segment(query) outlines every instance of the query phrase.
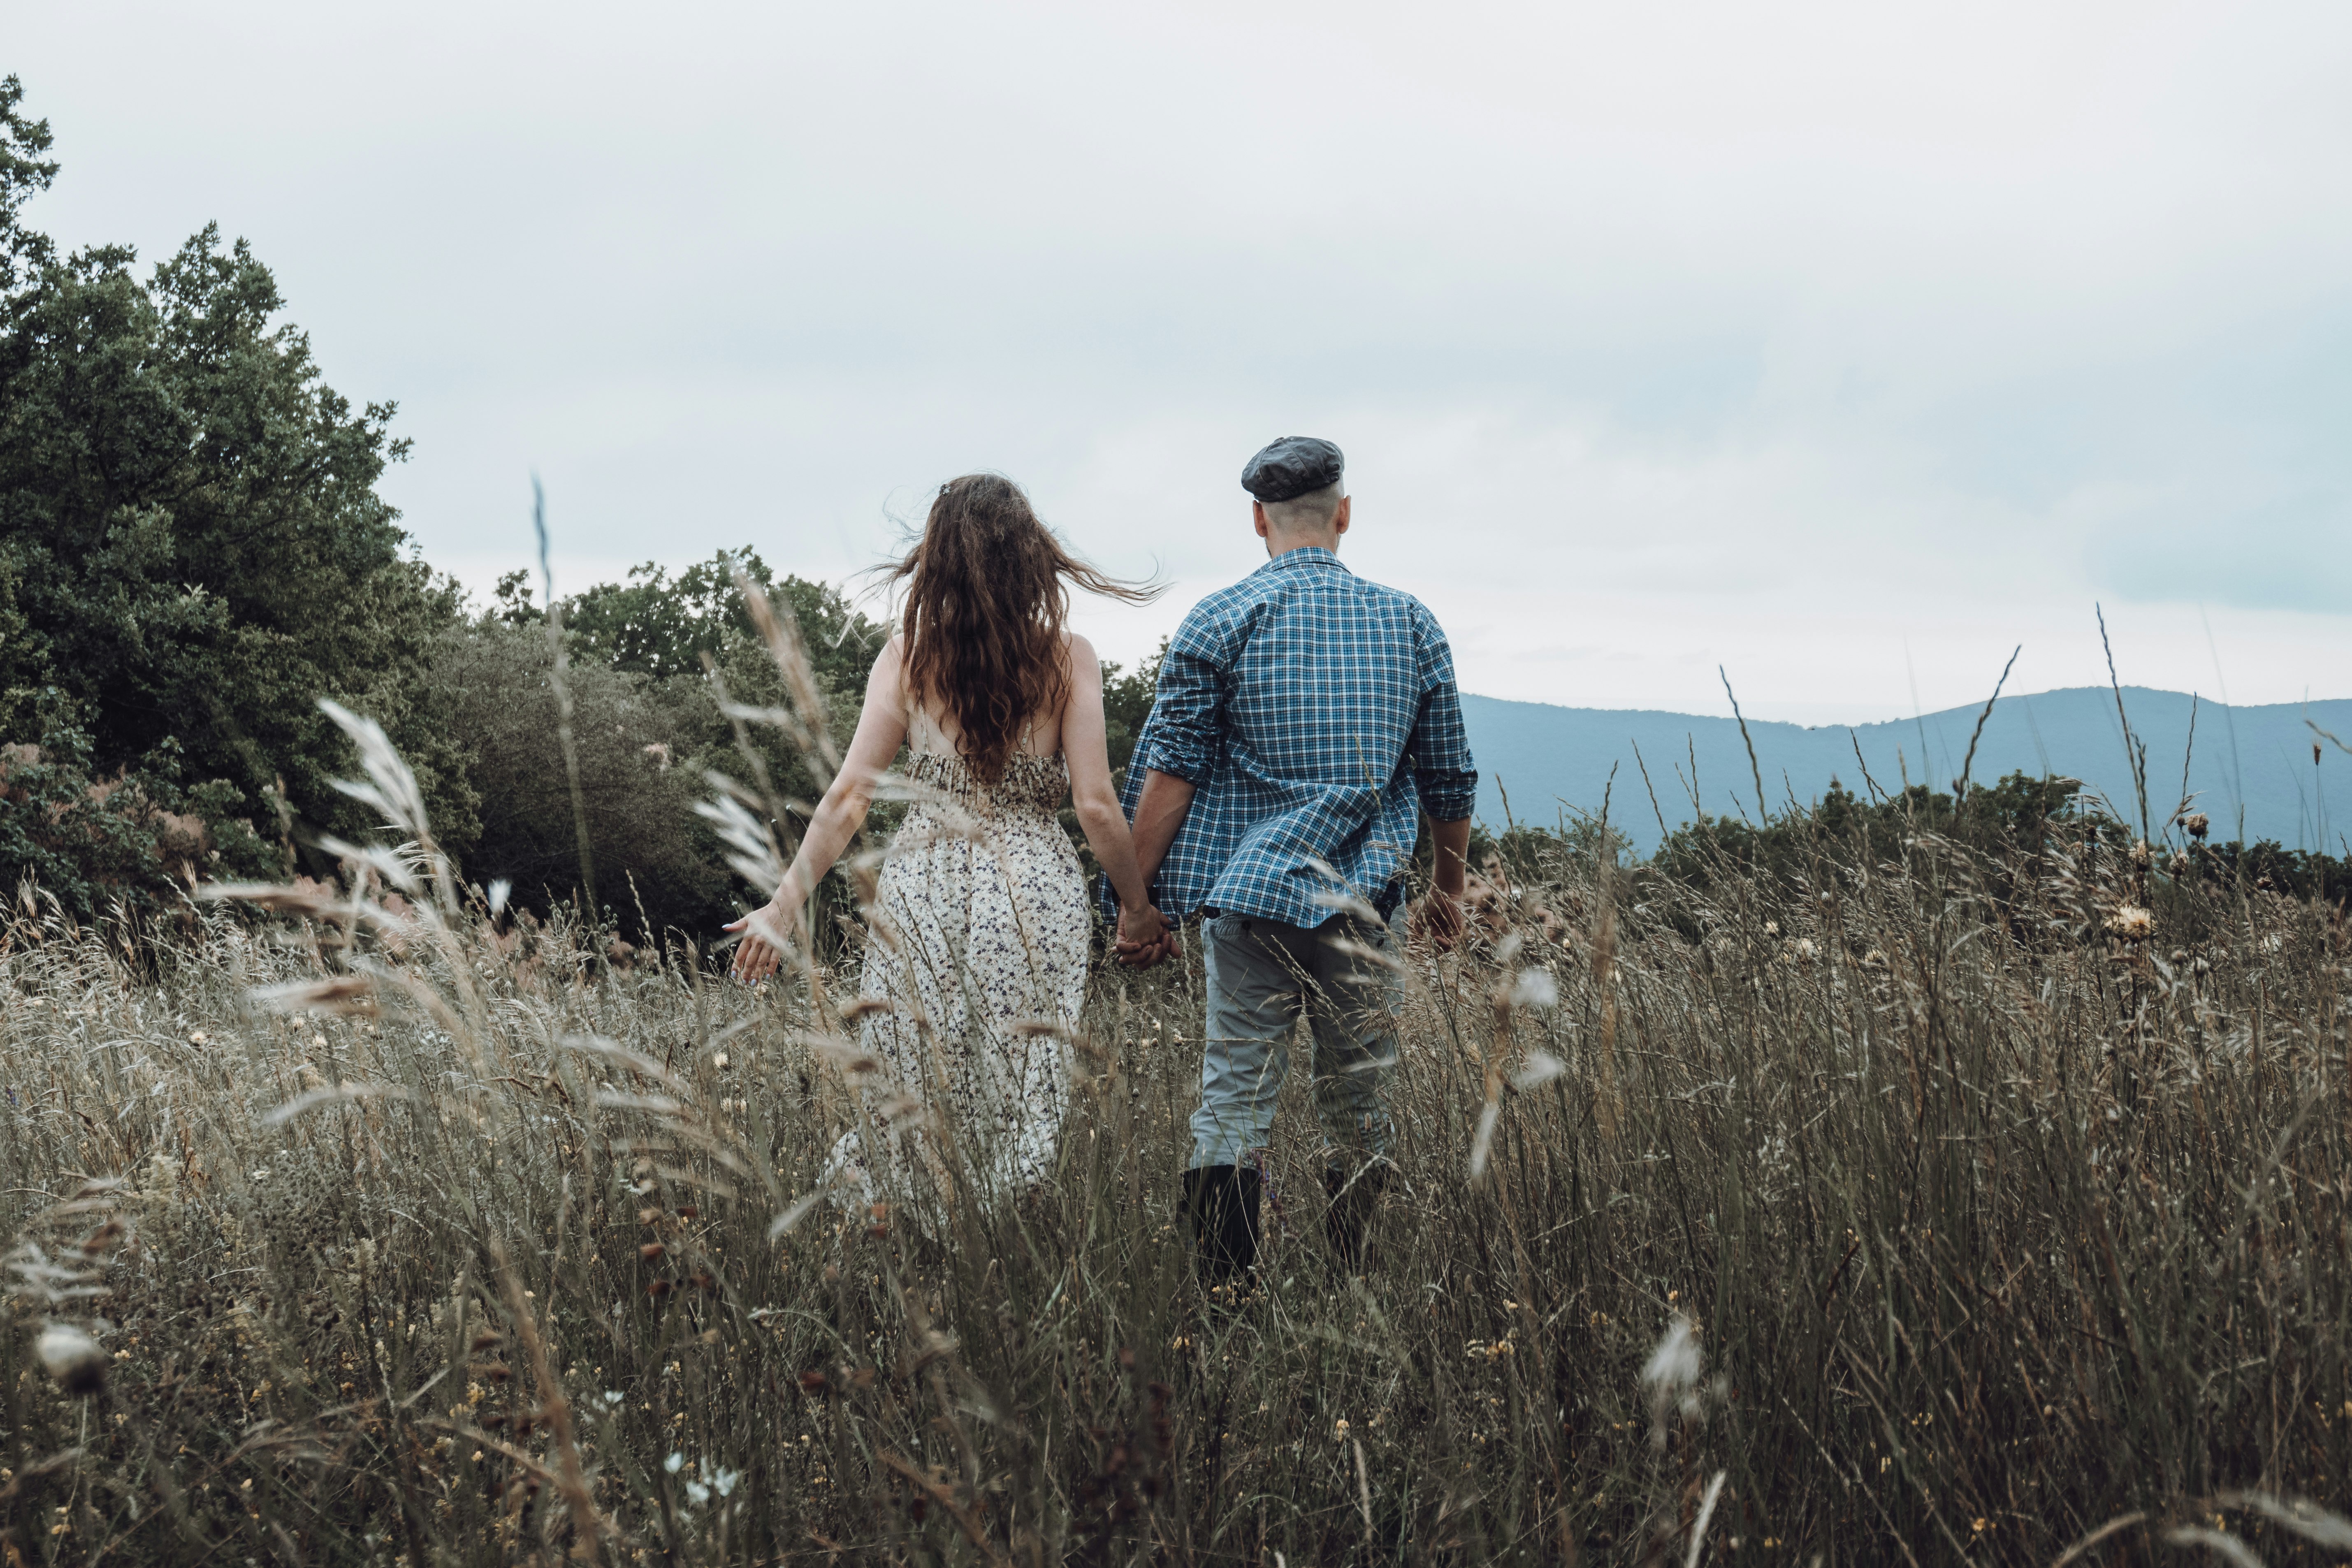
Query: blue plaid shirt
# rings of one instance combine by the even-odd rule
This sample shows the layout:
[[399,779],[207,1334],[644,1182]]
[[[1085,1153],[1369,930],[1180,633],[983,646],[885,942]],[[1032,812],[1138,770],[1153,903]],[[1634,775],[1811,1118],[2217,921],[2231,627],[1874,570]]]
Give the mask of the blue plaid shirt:
[[[1172,921],[1206,907],[1313,928],[1333,916],[1332,894],[1352,894],[1386,914],[1396,907],[1423,807],[1438,821],[1458,821],[1472,814],[1477,778],[1466,738],[1449,647],[1433,615],[1412,595],[1355,577],[1330,551],[1311,547],[1286,551],[1239,584],[1206,597],[1188,614],[1170,642],[1159,676],[1155,705],[1136,746],[1123,795],[1131,820],[1148,769],[1188,779],[1197,791],[1185,823],[1157,874],[1155,901]],[[1115,899],[1105,886],[1105,912],[1116,917]]]

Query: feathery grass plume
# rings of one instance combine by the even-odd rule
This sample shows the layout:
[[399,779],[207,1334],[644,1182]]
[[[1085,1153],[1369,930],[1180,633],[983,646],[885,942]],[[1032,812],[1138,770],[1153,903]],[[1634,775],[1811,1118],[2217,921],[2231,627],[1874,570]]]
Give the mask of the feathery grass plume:
[[2352,1549],[2352,1521],[2305,1499],[2282,1500],[2262,1492],[2224,1492],[2214,1499],[2222,1507],[2253,1511],[2266,1520],[2322,1546],[2338,1549]]
[[2264,1568],[2263,1560],[2242,1542],[2222,1531],[2199,1526],[2180,1526],[2167,1531],[2163,1538],[2168,1543],[2179,1546],[2200,1546],[2209,1549],[2239,1568]]
[[1649,1393],[1652,1447],[1663,1448],[1666,1439],[1667,1415],[1677,1411],[1686,1416],[1696,1415],[1700,1408],[1698,1391],[1705,1361],[1693,1323],[1679,1311],[1672,1316],[1666,1330],[1643,1367],[1638,1383]]

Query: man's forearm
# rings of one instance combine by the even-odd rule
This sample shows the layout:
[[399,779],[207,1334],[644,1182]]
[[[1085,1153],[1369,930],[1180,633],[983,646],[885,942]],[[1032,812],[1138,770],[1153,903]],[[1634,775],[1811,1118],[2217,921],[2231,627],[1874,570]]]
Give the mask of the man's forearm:
[[1433,884],[1437,890],[1457,899],[1465,891],[1466,860],[1472,823],[1469,817],[1452,822],[1433,822],[1431,831],[1433,851]]
[[1138,802],[1131,834],[1139,873],[1147,889],[1151,885],[1167,853],[1185,821],[1195,793],[1195,785],[1185,778],[1154,770],[1147,770],[1144,786]]

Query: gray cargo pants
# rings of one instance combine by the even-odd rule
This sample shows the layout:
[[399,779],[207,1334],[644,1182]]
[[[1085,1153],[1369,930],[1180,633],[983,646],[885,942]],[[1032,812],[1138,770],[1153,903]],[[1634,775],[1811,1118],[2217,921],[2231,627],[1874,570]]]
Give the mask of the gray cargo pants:
[[1387,957],[1394,945],[1389,928],[1341,915],[1311,929],[1251,916],[1223,914],[1205,920],[1202,928],[1207,979],[1207,1025],[1201,1106],[1192,1119],[1192,1167],[1237,1164],[1269,1142],[1277,1096],[1287,1072],[1289,1038],[1302,1013],[1309,1021],[1314,1044],[1311,1092],[1327,1142],[1349,1168],[1389,1152],[1392,1129],[1384,1097],[1397,1062],[1399,975],[1388,963],[1348,950],[1359,947]]

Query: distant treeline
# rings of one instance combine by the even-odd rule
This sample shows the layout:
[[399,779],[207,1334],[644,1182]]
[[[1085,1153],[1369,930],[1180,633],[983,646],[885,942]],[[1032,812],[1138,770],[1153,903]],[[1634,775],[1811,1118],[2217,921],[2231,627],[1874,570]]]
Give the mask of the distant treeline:
[[[327,385],[264,264],[210,226],[142,276],[127,246],[60,252],[21,212],[57,175],[47,124],[22,115],[13,77],[0,88],[0,899],[33,885],[82,921],[170,904],[190,880],[330,871],[320,837],[365,837],[376,825],[332,783],[356,771],[346,740],[316,706],[326,696],[378,720],[415,770],[436,835],[478,886],[505,879],[526,907],[572,899],[582,885],[571,782],[559,743],[546,605],[519,571],[482,606],[421,559],[375,486],[408,444],[391,436],[392,404],[354,405]],[[785,694],[734,585],[739,570],[798,617],[838,740],[845,740],[887,628],[828,584],[775,574],[750,546],[672,574],[649,563],[562,603],[581,791],[602,906],[624,928],[707,931],[740,906],[714,838],[691,811],[711,772],[768,779],[782,798],[811,801],[817,783],[774,728],[735,725],[720,703],[781,704]],[[2012,778],[1958,803],[1919,789],[1892,804],[1835,792],[1812,814],[1759,826],[1705,819],[1669,834],[1654,865],[1688,879],[1729,861],[1781,863],[1823,829],[1893,840],[1924,827],[1965,837],[2024,837],[2067,810],[2047,783]],[[2351,884],[2341,862],[2263,846],[2202,851],[2197,863],[2341,901]],[[1152,697],[1156,662],[1105,672],[1114,765],[1123,767]],[[1496,843],[1509,854],[1583,852],[1591,837],[1515,830]]]

